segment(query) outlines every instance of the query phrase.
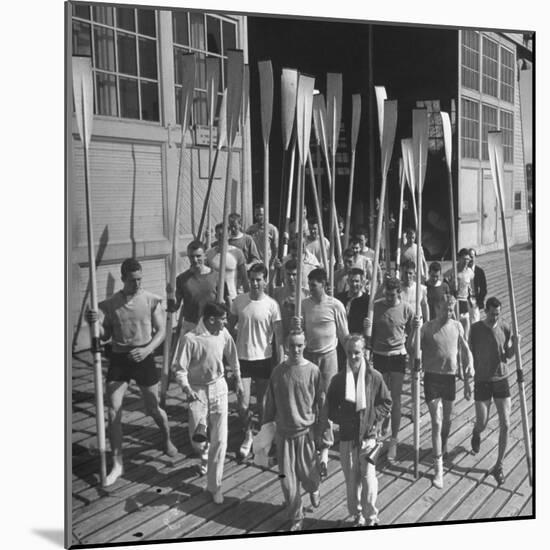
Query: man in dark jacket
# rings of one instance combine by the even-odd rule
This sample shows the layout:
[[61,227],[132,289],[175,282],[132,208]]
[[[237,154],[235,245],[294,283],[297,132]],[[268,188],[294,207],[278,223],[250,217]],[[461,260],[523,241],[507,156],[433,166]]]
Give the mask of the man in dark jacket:
[[471,260],[469,266],[474,271],[473,290],[473,298],[475,298],[475,303],[471,304],[470,313],[470,322],[472,324],[480,320],[480,311],[484,310],[485,304],[485,300],[487,293],[487,286],[485,273],[483,269],[476,264],[476,257],[477,255],[475,249],[469,249],[469,252]]
[[365,340],[360,334],[351,334],[346,342],[346,367],[333,377],[328,391],[326,403],[328,418],[340,426],[340,459],[346,482],[348,512],[354,517],[354,526],[373,526],[378,524],[378,511],[376,507],[378,484],[373,453],[378,446],[377,439],[382,420],[390,414],[392,403],[390,393],[384,382],[381,374],[372,368],[365,359]]

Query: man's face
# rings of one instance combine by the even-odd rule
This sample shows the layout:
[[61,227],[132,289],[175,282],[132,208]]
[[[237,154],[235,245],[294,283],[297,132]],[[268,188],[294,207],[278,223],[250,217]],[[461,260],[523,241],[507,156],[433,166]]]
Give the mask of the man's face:
[[346,349],[346,354],[348,361],[352,367],[356,367],[357,370],[360,366],[361,360],[364,354],[364,347],[361,340],[352,340],[347,344]]
[[264,223],[264,208],[262,207],[257,207],[255,210],[255,219],[257,223],[262,224]]
[[249,279],[250,289],[256,293],[265,291],[266,282],[263,273],[254,272],[249,274]]
[[489,323],[489,324],[494,325],[498,322],[500,315],[500,310],[501,310],[500,306],[498,307],[494,307],[490,306],[486,308],[486,318]]
[[357,242],[351,246],[353,252],[356,257],[360,254],[362,246]]
[[352,295],[358,295],[361,290],[363,289],[364,285],[364,281],[362,276],[358,274],[348,276],[348,284]]
[[385,288],[384,293],[385,298],[388,305],[395,305],[399,302],[400,293],[398,289],[389,289]]
[[235,236],[239,234],[241,230],[241,220],[237,218],[230,218],[229,221],[229,229],[231,236]]
[[415,279],[415,270],[409,268],[403,270],[403,282],[404,282],[406,286],[411,286]]
[[469,254],[470,256],[469,267],[473,267],[475,262],[476,254],[475,250],[471,249],[470,248]]
[[353,257],[345,257],[344,260],[344,266],[347,271],[348,271],[352,268],[354,263],[353,261]]
[[430,270],[429,273],[429,280],[430,284],[434,285],[439,281],[441,272],[440,270]]
[[220,227],[215,230],[215,232],[216,240],[221,244],[223,240],[223,227]]
[[297,269],[289,269],[291,270],[286,270],[286,282],[285,280],[286,285],[292,289],[296,289],[297,273]]
[[360,234],[355,237],[359,240],[362,249],[363,248],[367,245],[368,240],[365,234]]
[[125,295],[133,295],[137,293],[141,288],[142,276],[142,270],[132,272],[128,273],[122,278],[124,284],[123,288]]
[[438,305],[437,312],[438,316],[441,320],[446,321],[454,317],[455,310],[455,306],[456,302],[452,300],[447,301],[443,300]]
[[308,282],[309,289],[312,296],[319,298],[323,295],[325,286],[323,282],[312,279],[309,279]]
[[319,235],[319,229],[318,224],[315,223],[310,225],[310,235],[313,240],[317,239]]
[[459,257],[458,262],[458,268],[461,270],[468,266],[469,263],[471,258],[469,254],[464,254]]
[[207,328],[215,335],[219,334],[225,327],[227,323],[227,314],[224,313],[221,317],[215,317],[213,316],[206,319]]
[[188,256],[190,263],[190,267],[194,269],[200,268],[204,263],[204,251],[201,247],[197,249],[188,251]]
[[406,235],[406,242],[407,244],[411,244],[415,242],[415,232],[407,232]]
[[289,358],[294,362],[298,362],[302,359],[305,346],[305,338],[303,334],[291,334],[288,339],[288,344]]

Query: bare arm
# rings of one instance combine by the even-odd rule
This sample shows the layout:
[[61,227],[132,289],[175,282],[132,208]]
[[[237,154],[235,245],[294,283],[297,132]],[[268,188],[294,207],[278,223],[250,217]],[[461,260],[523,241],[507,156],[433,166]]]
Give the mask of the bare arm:
[[284,346],[283,337],[282,322],[283,321],[279,320],[274,322],[274,331],[275,343],[277,351],[278,358],[278,363],[281,363],[284,359]]

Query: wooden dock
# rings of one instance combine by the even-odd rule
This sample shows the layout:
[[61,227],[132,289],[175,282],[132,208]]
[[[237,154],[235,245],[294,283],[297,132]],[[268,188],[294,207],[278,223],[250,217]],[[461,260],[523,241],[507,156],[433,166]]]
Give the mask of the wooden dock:
[[[186,404],[178,387],[172,383],[167,399],[167,409],[174,442],[181,453],[173,460],[160,450],[160,433],[152,420],[144,415],[138,388],[132,384],[126,398],[123,422],[125,474],[114,486],[104,489],[99,484],[99,463],[96,446],[91,356],[86,352],[73,357],[72,374],[72,529],[73,545],[116,543],[174,539],[183,540],[284,531],[288,529],[277,470],[263,470],[249,462],[239,463],[235,458],[240,436],[234,398],[230,404],[230,436],[225,464],[223,488],[225,499],[223,505],[215,505],[204,488],[205,480],[198,472],[198,459],[192,455],[188,437]],[[480,452],[474,456],[470,450],[470,440],[475,414],[472,400],[466,402],[459,382],[449,443],[450,456],[445,469],[445,488],[439,491],[431,485],[432,468],[429,414],[425,402],[421,401],[420,476],[414,479],[413,465],[410,378],[404,386],[403,417],[397,461],[390,465],[383,455],[378,466],[379,488],[378,504],[381,525],[404,525],[488,518],[533,517],[533,500],[526,467],[516,376],[513,372],[510,378],[512,393],[512,408],[509,444],[504,463],[506,482],[500,488],[488,473],[496,458],[498,438],[498,419],[493,405],[488,428],[484,433]],[[533,365],[533,295],[532,250],[529,245],[512,249],[512,260],[528,409],[532,427]],[[343,475],[335,448],[330,453],[329,472],[321,487],[321,505],[318,509],[307,508],[304,530],[349,529],[352,521],[347,512]],[[478,257],[478,263],[487,273],[489,296],[497,296],[503,303],[503,319],[510,323],[506,276],[503,251]],[[303,503],[309,506],[307,495]]]

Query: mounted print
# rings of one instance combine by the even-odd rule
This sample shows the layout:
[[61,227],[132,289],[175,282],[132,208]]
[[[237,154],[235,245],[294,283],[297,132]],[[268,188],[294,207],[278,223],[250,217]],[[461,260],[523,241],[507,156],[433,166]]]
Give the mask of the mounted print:
[[533,415],[533,110],[534,31],[511,29],[486,29],[196,10],[183,7],[66,2],[67,318],[66,546],[74,548],[343,531],[368,531],[396,527],[534,518]]

